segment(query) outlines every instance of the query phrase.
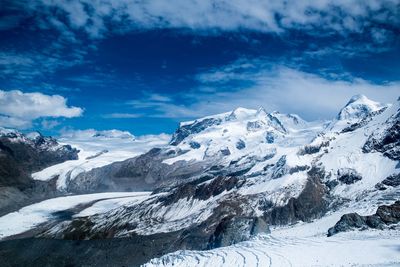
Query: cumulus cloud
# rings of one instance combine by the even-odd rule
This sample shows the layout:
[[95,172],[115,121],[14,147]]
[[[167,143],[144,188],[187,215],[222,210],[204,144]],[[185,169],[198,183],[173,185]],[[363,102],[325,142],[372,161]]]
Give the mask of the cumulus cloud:
[[[257,59],[253,60],[239,60],[231,64],[202,73],[196,76],[200,86],[187,93],[175,97],[185,101],[161,102],[150,101],[147,97],[134,101],[141,104],[132,107],[147,108],[153,112],[152,116],[178,119],[193,118],[229,111],[237,107],[256,108],[262,107],[270,111],[276,110],[288,113],[296,113],[310,120],[319,119],[332,119],[354,94],[363,94],[374,100],[386,103],[393,103],[400,94],[400,81],[378,84],[349,75],[333,75],[309,73],[288,66],[272,64],[267,60]],[[215,90],[203,90],[204,87],[209,89],[215,88]],[[186,104],[175,104],[182,102]]]
[[71,118],[81,116],[83,111],[80,107],[67,106],[67,99],[58,95],[46,95],[38,92],[32,93],[25,93],[18,90],[8,91],[0,90],[0,125],[5,127],[26,128],[31,127],[33,121],[40,118],[50,117],[54,118],[59,117]]

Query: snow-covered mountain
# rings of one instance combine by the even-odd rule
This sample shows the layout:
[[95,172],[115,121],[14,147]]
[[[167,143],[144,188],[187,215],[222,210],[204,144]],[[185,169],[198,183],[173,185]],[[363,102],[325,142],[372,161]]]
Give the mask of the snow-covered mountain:
[[[246,266],[252,258],[260,264],[272,261],[288,265],[299,260],[299,255],[293,253],[301,247],[316,244],[328,244],[317,248],[323,256],[333,249],[332,243],[343,244],[343,249],[331,254],[327,264],[338,264],[337,258],[345,251],[357,250],[363,239],[370,238],[366,245],[371,252],[369,260],[375,264],[391,264],[400,262],[392,247],[400,219],[399,206],[392,204],[400,198],[400,99],[389,105],[379,104],[360,95],[351,99],[331,122],[306,122],[297,115],[240,108],[230,112],[210,116],[188,122],[181,123],[169,142],[134,157],[86,169],[64,180],[62,189],[68,192],[87,192],[110,191],[124,188],[133,191],[148,190],[152,193],[134,201],[98,203],[98,207],[86,213],[80,209],[66,219],[49,220],[34,231],[34,236],[63,239],[129,239],[143,244],[138,253],[128,257],[135,265],[177,250],[183,250],[152,260],[149,264],[165,266],[179,265],[187,266],[194,262],[205,265],[232,266]],[[50,170],[61,170],[61,165],[46,169],[40,173],[41,180],[51,176]],[[367,260],[352,256],[347,259],[349,264],[363,264]],[[308,256],[301,264],[312,265],[322,258]],[[340,233],[362,227],[364,232]],[[359,227],[350,218],[356,218],[364,224]],[[327,237],[329,229],[336,229],[333,237]],[[287,250],[288,242],[296,245]],[[66,166],[65,172],[71,171],[71,166]],[[310,248],[303,253],[314,253]],[[13,228],[13,234],[19,231]]]
[[252,110],[242,108],[238,108],[233,111],[196,120],[196,121],[182,123],[173,136],[170,144],[174,146],[176,151],[188,151],[179,156],[169,159],[163,162],[170,164],[180,160],[188,161],[193,160],[200,161],[223,156],[227,162],[245,156],[250,156],[259,157],[269,150],[283,147],[287,148],[294,147],[310,142],[317,132],[322,130],[322,126],[315,123],[307,123],[298,116],[294,115],[281,114],[277,112],[267,113],[264,109]]
[[364,119],[382,111],[388,107],[388,105],[379,103],[369,99],[363,95],[354,95],[349,101],[341,110],[336,117],[327,127],[332,131],[340,131],[350,126],[358,123]]
[[82,173],[116,162],[123,161],[146,152],[153,147],[166,145],[171,136],[165,134],[134,137],[130,132],[114,130],[102,131],[89,130],[71,131],[65,132],[59,141],[64,144],[69,144],[78,149],[79,149],[78,160],[68,161],[50,167],[39,172],[32,173],[32,176],[35,180],[48,181],[54,178],[57,178],[56,185],[59,191],[66,191],[67,184],[77,176]]
[[44,198],[53,197],[56,193],[51,183],[45,183],[33,181],[31,177],[31,173],[65,161],[72,161],[78,158],[78,150],[68,145],[63,145],[57,142],[54,138],[42,136],[39,132],[24,134],[16,130],[10,129],[0,128],[0,215],[8,211]]
[[[68,160],[77,160],[79,151],[67,144],[61,144],[55,139],[51,137],[46,137],[37,132],[33,132],[28,134],[24,134],[14,129],[10,129],[0,128],[0,154],[2,158],[1,170],[0,175],[1,179],[8,179],[11,184],[12,182],[11,178],[29,178],[31,172],[40,170],[61,162]],[[4,187],[7,184],[1,183]]]

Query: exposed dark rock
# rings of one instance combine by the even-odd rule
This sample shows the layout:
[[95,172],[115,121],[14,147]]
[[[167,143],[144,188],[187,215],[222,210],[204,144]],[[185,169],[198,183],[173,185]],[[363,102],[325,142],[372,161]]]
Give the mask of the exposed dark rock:
[[337,171],[338,180],[343,183],[346,184],[352,184],[358,181],[362,180],[362,176],[356,171],[354,169],[348,168],[342,168]]
[[198,133],[213,125],[217,125],[221,124],[222,120],[220,119],[209,118],[200,121],[196,121],[191,124],[186,125],[179,127],[173,135],[170,144],[175,146],[179,144],[183,140],[187,137],[192,134]]
[[262,128],[264,124],[260,121],[249,121],[246,126],[247,131],[256,131]]
[[333,227],[328,230],[328,237],[338,233],[352,230],[357,229],[364,230],[368,228],[383,229],[386,225],[395,224],[400,222],[400,201],[396,201],[393,205],[383,205],[378,207],[377,211],[374,215],[368,216],[362,216],[356,213],[352,213],[343,215],[339,221]]
[[192,149],[197,149],[201,147],[201,145],[197,142],[193,141],[192,140],[189,144]]
[[363,152],[366,153],[377,151],[383,153],[387,157],[393,160],[400,160],[400,112],[398,112],[395,117],[386,123],[392,125],[387,128],[382,136],[376,136],[373,134],[369,137],[367,141],[363,147]]
[[268,142],[269,144],[274,143],[275,137],[274,133],[272,132],[267,132],[266,137],[267,144]]
[[240,139],[236,144],[236,148],[240,150],[244,149],[246,146],[245,142],[244,141]]
[[287,131],[285,127],[283,125],[279,119],[272,114],[268,113],[267,116],[269,120],[274,127],[274,128],[283,133],[287,133]]
[[276,154],[276,150],[273,150],[272,152],[264,156],[263,159],[265,161],[273,158]]
[[120,162],[116,162],[109,165],[91,170],[80,174],[72,180],[67,182],[67,191],[77,193],[99,192],[112,191],[130,191],[153,190],[162,187],[167,187],[173,184],[204,173],[211,164],[207,162],[196,162],[192,163],[182,162],[177,162],[173,164],[166,164],[161,161],[172,156],[169,151],[165,152],[158,148],[154,148],[148,152],[139,156]]
[[381,183],[377,183],[375,186],[376,189],[382,191],[386,190],[388,188],[386,186]]
[[34,238],[13,240],[0,242],[0,250],[1,266],[5,267],[20,266],[45,267],[62,266],[68,267],[83,266],[139,266],[156,257],[160,257],[164,254],[178,250],[182,245],[178,242],[180,232],[171,232],[144,236],[133,236],[129,238],[100,239],[90,240],[68,240],[46,239]]
[[328,147],[329,145],[329,141],[324,141],[317,145],[306,145],[301,149],[298,151],[298,155],[302,155],[313,154],[320,152],[322,147]]
[[378,207],[376,214],[378,216],[382,219],[382,221],[386,223],[387,224],[397,223],[400,222],[400,201],[396,201],[395,203],[389,206],[387,205],[383,205]]
[[330,190],[334,189],[338,184],[339,186],[339,182],[336,180],[330,180],[325,183],[325,184],[329,189]]
[[376,215],[371,215],[373,216],[366,216],[366,222],[367,226],[373,228],[378,229],[382,229],[383,227],[382,221],[380,217]]
[[50,137],[45,137],[39,134],[34,138],[29,138],[23,134],[16,131],[10,131],[9,133],[0,135],[0,214],[16,210],[22,206],[56,195],[55,185],[51,182],[34,181],[31,177],[31,173],[65,161],[77,159],[79,151],[68,145],[60,146],[56,140]]
[[321,182],[321,180],[324,176],[324,171],[315,167],[313,167],[308,173],[308,180],[306,186],[297,198],[291,198],[285,206],[281,207],[274,207],[271,209],[266,211],[263,217],[268,224],[275,225],[285,225],[299,221],[308,222],[325,214],[328,208],[327,192],[324,186]]
[[[382,113],[383,112],[388,108],[386,107],[384,107],[379,110],[374,112],[370,112],[367,116],[360,121],[352,124],[341,131],[343,133],[351,132],[368,124],[372,119],[375,116]],[[368,114],[368,111],[367,112]]]
[[298,172],[305,171],[309,169],[309,166],[305,165],[300,165],[302,166],[297,166],[290,168],[288,172],[289,174],[293,174]]
[[[293,174],[299,172],[308,170],[310,167],[306,165],[302,165],[293,167],[290,167],[286,165],[286,155],[283,155],[277,162],[274,166],[273,164],[273,171],[271,177],[273,179],[277,179],[282,177],[283,175],[288,174]],[[267,170],[271,167],[268,165],[264,167],[264,170]]]
[[183,184],[174,189],[172,194],[161,198],[160,201],[166,206],[176,202],[180,199],[187,199],[192,198],[194,199],[205,200],[213,196],[220,195],[224,190],[229,191],[236,187],[237,188],[241,186],[244,183],[236,177],[216,177],[211,182],[204,184],[204,183],[198,185],[199,181],[195,180],[195,181]]
[[328,231],[328,236],[331,236],[339,232],[349,231],[350,230],[354,228],[366,228],[367,226],[366,222],[366,218],[357,214],[358,213],[349,213],[351,214],[346,214],[342,216],[338,223],[332,228],[331,227]]
[[383,180],[382,183],[383,184],[387,186],[396,187],[400,186],[400,173],[396,174],[391,175]]
[[281,177],[287,173],[286,162],[286,155],[283,155],[277,162],[274,167],[274,169],[272,175],[271,174],[272,179],[277,179]]
[[109,152],[109,151],[105,149],[91,156],[88,156],[86,159],[88,160],[96,158],[104,154]]
[[362,120],[362,121],[355,123],[351,124],[351,125],[344,128],[341,132],[342,133],[352,132],[353,131],[367,124],[367,121],[366,120]]
[[245,241],[250,239],[250,237],[262,233],[271,233],[267,224],[262,218],[246,217],[229,217],[225,218],[220,222],[216,228],[214,233],[210,239],[209,245],[209,249],[227,246],[240,242]]
[[0,186],[12,186],[23,187],[31,182],[30,173],[41,170],[55,164],[70,160],[78,159],[78,150],[75,149],[68,145],[60,146],[54,138],[39,136],[33,140],[27,138],[23,135],[19,133],[16,133],[17,136],[0,136]]
[[221,149],[220,151],[223,156],[227,156],[231,154],[230,150],[228,149],[230,148],[223,148],[225,149]]

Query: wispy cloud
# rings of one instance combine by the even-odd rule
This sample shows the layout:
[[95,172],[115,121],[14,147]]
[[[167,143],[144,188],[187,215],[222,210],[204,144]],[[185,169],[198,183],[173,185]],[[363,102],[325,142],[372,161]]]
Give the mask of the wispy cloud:
[[43,129],[49,130],[55,128],[55,127],[60,125],[62,123],[56,120],[43,119],[40,124]]
[[[218,34],[222,32],[241,32],[245,31],[267,33],[282,35],[297,31],[301,31],[310,35],[323,36],[337,34],[345,37],[334,46],[323,46],[307,51],[308,56],[317,57],[328,54],[338,54],[350,57],[364,53],[378,53],[391,49],[397,44],[400,21],[400,10],[397,0],[368,1],[354,0],[326,0],[322,1],[300,0],[281,1],[251,0],[214,1],[210,0],[174,0],[167,3],[163,0],[144,1],[112,0],[77,0],[63,1],[41,0],[30,1],[26,0],[15,1],[6,0],[3,6],[5,15],[0,21],[0,30],[8,30],[21,24],[25,19],[29,19],[31,33],[45,32],[44,38],[50,38],[46,45],[22,51],[8,49],[0,53],[0,79],[6,80],[11,78],[25,83],[39,77],[44,79],[60,70],[87,63],[86,55],[96,47],[97,41],[116,34],[122,34],[133,31],[165,28],[180,30],[197,34]],[[93,83],[100,78],[100,86],[106,77],[73,77],[84,83]],[[345,39],[355,36],[363,35],[361,43],[346,43]],[[50,37],[46,37],[48,32]]]
[[112,119],[127,119],[143,117],[143,114],[131,113],[109,113],[111,114],[107,114],[103,115],[103,118]]
[[234,31],[244,29],[256,31],[281,33],[293,29],[300,29],[321,34],[329,32],[354,33],[365,31],[369,27],[383,23],[397,26],[400,20],[398,4],[396,0],[371,1],[351,0],[342,0],[338,1],[328,0],[321,1],[301,0],[278,1],[248,0],[215,1],[211,0],[174,0],[167,3],[163,0],[143,1],[129,1],[125,0],[101,1],[83,0],[61,1],[38,0],[27,2],[24,8],[30,10],[27,14],[36,16],[42,24],[56,28],[63,32],[67,28],[73,31],[83,31],[91,38],[101,38],[110,32],[122,32],[140,28],[144,29],[157,28],[180,28],[203,31]]
[[[146,97],[133,101],[135,111],[140,112],[148,111],[149,116],[182,119],[199,117],[216,113],[226,112],[240,106],[250,108],[263,107],[270,111],[276,110],[289,113],[296,113],[308,119],[329,119],[334,117],[339,110],[348,100],[352,96],[358,94],[364,94],[375,100],[387,103],[395,102],[400,93],[400,81],[378,84],[349,75],[333,75],[309,73],[281,64],[273,64],[267,60],[260,59],[246,60],[239,60],[231,64],[196,75],[199,90],[194,89],[187,93],[174,96],[174,101],[164,102],[155,102]],[[201,89],[205,88],[216,88],[215,90],[205,91]]]
[[145,108],[143,109],[150,108],[160,106],[169,105],[173,100],[170,96],[154,93],[142,92],[142,97],[139,99],[131,100],[126,103],[127,104],[132,107],[136,109],[140,109]]
[[19,53],[15,51],[9,51],[7,52],[0,52],[0,78],[7,80],[11,77],[26,82],[38,77],[46,77],[58,70],[78,65],[83,63],[83,55],[78,53],[70,54],[67,59],[56,54],[49,55],[34,51],[22,53]]

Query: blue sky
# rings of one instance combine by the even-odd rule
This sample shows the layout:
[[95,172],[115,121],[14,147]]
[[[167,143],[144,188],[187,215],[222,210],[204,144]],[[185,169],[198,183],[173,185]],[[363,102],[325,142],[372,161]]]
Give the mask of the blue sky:
[[381,102],[393,102],[400,94],[400,4],[398,0],[370,1],[349,0],[293,1],[213,1],[209,0],[139,1],[118,0],[112,1],[90,1],[86,0],[56,1],[47,0],[25,1],[7,1],[0,8],[0,126],[29,130],[36,129],[45,133],[57,135],[63,131],[93,128],[100,130],[114,129],[127,130],[137,135],[174,131],[180,121],[231,110],[238,106],[253,108],[263,106],[266,110],[296,113],[308,120],[332,118],[351,96],[360,93]]

